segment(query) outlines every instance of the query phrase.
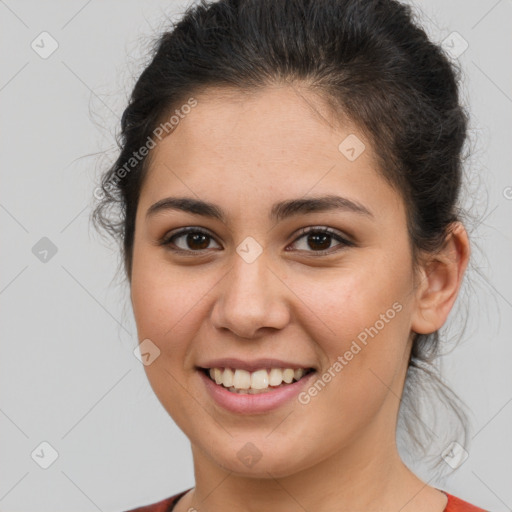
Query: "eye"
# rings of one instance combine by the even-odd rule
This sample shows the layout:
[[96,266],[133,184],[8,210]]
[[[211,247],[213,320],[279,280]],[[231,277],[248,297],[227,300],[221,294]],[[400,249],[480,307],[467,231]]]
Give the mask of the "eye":
[[[315,256],[320,255],[329,254],[342,249],[346,246],[354,246],[354,243],[348,240],[336,231],[326,227],[310,227],[308,228],[302,228],[299,232],[302,236],[296,239],[294,243],[304,238],[306,242],[302,244],[306,249],[298,249],[301,250],[306,250],[306,252],[316,253]],[[331,248],[332,238],[340,242],[340,249],[336,249],[335,251],[330,251]],[[307,251],[308,248],[314,249],[311,251]]]
[[[207,232],[195,227],[188,227],[173,234],[164,237],[159,243],[159,245],[169,246],[171,250],[182,253],[199,252],[208,249],[209,239],[213,241],[213,237]],[[178,240],[184,238],[183,246],[181,247],[175,242]],[[178,247],[176,250],[172,246]]]
[[[336,231],[326,227],[306,227],[299,230],[300,236],[295,240],[294,245],[303,238],[307,240],[299,250],[308,252],[312,252],[316,256],[320,256],[329,253],[337,252],[347,246],[354,246],[354,243],[348,240]],[[168,246],[172,251],[180,253],[192,253],[207,250],[211,240],[215,239],[207,232],[196,227],[187,227],[164,237],[159,243],[159,245]],[[333,238],[339,242],[340,249],[333,251],[331,245]],[[181,248],[177,241],[183,239]],[[313,250],[308,251],[308,248]]]

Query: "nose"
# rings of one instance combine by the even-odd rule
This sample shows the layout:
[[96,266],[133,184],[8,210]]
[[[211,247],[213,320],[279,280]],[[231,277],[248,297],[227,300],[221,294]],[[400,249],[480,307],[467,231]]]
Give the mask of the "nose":
[[254,261],[249,263],[235,253],[233,266],[224,278],[218,290],[218,295],[212,311],[212,321],[214,326],[220,330],[227,329],[239,338],[252,339],[267,334],[269,329],[283,329],[288,323],[290,318],[289,299],[291,292],[268,260],[263,253]]

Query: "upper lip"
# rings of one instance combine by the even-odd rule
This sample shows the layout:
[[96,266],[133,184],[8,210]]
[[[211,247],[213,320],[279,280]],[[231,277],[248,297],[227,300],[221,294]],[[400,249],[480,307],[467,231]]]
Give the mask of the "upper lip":
[[305,369],[314,368],[313,365],[297,363],[270,358],[262,358],[251,360],[243,360],[236,358],[223,358],[221,359],[209,360],[198,364],[199,368],[207,369],[216,368],[221,368],[242,369],[251,372],[261,369],[274,368],[278,368],[287,369],[285,368],[298,369],[303,368]]

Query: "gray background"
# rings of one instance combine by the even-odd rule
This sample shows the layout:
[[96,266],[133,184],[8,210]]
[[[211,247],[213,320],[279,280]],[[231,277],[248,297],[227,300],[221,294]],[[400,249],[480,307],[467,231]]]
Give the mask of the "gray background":
[[[145,61],[151,38],[165,27],[165,17],[180,13],[185,3],[157,0],[0,1],[1,67],[0,83],[2,179],[0,194],[0,220],[3,236],[0,284],[1,331],[0,388],[0,511],[118,511],[155,501],[194,485],[189,441],[177,428],[152,393],[142,367],[133,354],[137,341],[127,287],[112,280],[117,264],[117,247],[102,242],[89,224],[93,191],[100,173],[115,157],[114,137],[127,96]],[[468,404],[473,414],[473,440],[467,461],[454,473],[430,482],[479,505],[498,511],[512,510],[512,387],[511,376],[512,346],[510,339],[512,311],[511,273],[512,153],[511,126],[512,102],[512,0],[427,0],[414,3],[422,9],[424,23],[433,40],[440,43],[456,30],[470,46],[457,58],[465,71],[464,94],[472,115],[468,205],[478,219],[469,226],[475,243],[473,268],[464,289],[470,304],[468,329],[462,343],[442,360],[448,382]],[[39,465],[50,462],[51,450],[39,445],[46,440],[58,453],[58,458],[45,470]],[[47,31],[58,44],[56,52],[42,59],[53,43],[42,31]],[[456,334],[463,312],[449,324]]]

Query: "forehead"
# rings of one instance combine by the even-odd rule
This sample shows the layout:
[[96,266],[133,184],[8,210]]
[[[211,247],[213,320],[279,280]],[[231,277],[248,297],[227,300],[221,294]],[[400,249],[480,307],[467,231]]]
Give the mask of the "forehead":
[[183,115],[172,133],[163,139],[152,151],[150,165],[141,196],[145,202],[156,202],[166,193],[180,192],[205,198],[229,192],[248,201],[259,193],[260,202],[268,195],[284,199],[312,194],[337,192],[360,197],[365,188],[370,199],[379,192],[387,193],[386,201],[396,200],[396,196],[378,170],[375,156],[370,143],[352,122],[340,122],[326,103],[310,92],[290,86],[276,86],[254,91],[221,88],[205,90],[193,96],[198,104]]
[[[255,158],[259,155],[269,158],[289,158],[295,155],[304,159],[313,148],[316,155],[324,150],[332,157],[332,143],[336,149],[340,134],[357,131],[356,127],[345,119],[340,130],[340,113],[336,115],[320,97],[303,88],[297,86],[276,85],[258,89],[244,90],[232,88],[216,88],[206,89],[194,96],[197,103],[193,110],[181,120],[172,136],[209,151],[224,149],[218,156],[228,158],[230,154],[253,153]],[[334,157],[340,156],[334,151]]]

